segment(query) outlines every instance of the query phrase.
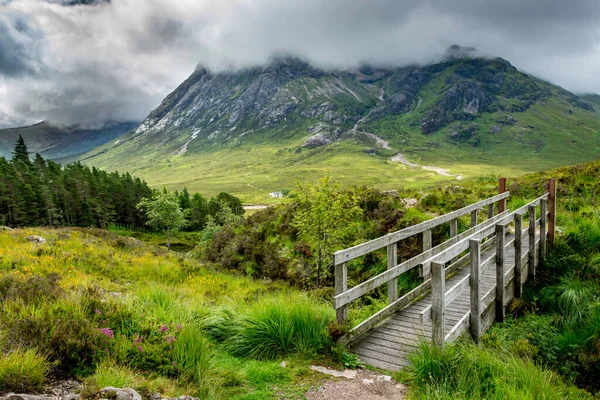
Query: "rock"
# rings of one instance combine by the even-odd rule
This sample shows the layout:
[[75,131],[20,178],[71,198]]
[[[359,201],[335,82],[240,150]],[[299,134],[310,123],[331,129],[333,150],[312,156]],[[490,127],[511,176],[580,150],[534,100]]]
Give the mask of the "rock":
[[374,384],[374,380],[372,379],[362,379],[362,383],[365,385],[369,386]]
[[134,389],[128,388],[123,388],[123,389],[112,387],[105,387],[99,391],[99,395],[108,397],[112,399],[119,400],[142,400],[142,398]]
[[377,380],[380,381],[387,382],[391,382],[392,378],[391,376],[385,375],[379,375],[378,377],[377,375]]
[[0,231],[9,232],[13,230],[12,228],[5,226],[0,226]]
[[121,297],[124,294],[121,292],[108,292],[108,295],[112,297],[117,298]]
[[389,190],[385,191],[382,191],[382,194],[388,196],[397,198],[399,195],[398,191],[396,190]]
[[45,239],[42,237],[37,235],[27,236],[27,240],[36,243],[41,243],[39,244],[46,243],[46,239]]
[[0,397],[0,400],[62,400],[63,398],[59,396],[47,395],[38,395],[20,394],[8,393],[8,394],[2,397]]
[[500,126],[495,125],[491,127],[489,131],[490,134],[494,134],[498,132],[502,129]]
[[328,375],[336,377],[341,377],[349,379],[354,379],[358,373],[354,370],[350,370],[338,371],[330,369],[324,367],[312,365],[308,367],[312,370]]
[[288,364],[284,361],[283,360],[280,364],[281,369],[282,368],[285,368],[287,365]]
[[410,208],[415,206],[418,204],[418,200],[413,198],[404,198],[403,200],[402,198],[402,203],[403,203],[405,207]]

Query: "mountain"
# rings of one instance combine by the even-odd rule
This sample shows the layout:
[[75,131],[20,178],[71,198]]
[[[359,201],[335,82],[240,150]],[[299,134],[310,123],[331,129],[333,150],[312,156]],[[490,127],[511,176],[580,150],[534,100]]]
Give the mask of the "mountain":
[[452,46],[443,62],[431,65],[390,68],[366,66],[353,70],[324,70],[292,57],[276,58],[266,66],[214,73],[201,66],[165,99],[135,130],[123,136],[119,142],[107,144],[85,155],[85,162],[105,168],[131,171],[157,186],[182,187],[213,193],[225,190],[241,195],[246,201],[265,201],[269,192],[293,187],[295,178],[312,179],[328,174],[351,183],[390,188],[400,185],[419,186],[438,181],[449,181],[494,173],[517,174],[600,158],[600,106],[556,86],[521,72],[504,59],[471,58],[468,50]]
[[0,155],[9,158],[19,136],[22,135],[31,153],[40,153],[44,158],[55,159],[69,159],[91,150],[108,142],[137,127],[138,122],[109,122],[100,127],[87,128],[79,126],[61,127],[52,125],[44,121],[30,126],[0,130]]

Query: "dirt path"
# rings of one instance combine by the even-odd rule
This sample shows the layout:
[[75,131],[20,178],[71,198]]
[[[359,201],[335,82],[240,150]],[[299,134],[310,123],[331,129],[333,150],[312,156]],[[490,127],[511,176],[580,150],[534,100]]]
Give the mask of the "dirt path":
[[410,162],[406,158],[402,153],[398,153],[398,154],[392,157],[391,161],[394,162],[401,163],[410,167],[415,168],[422,168],[423,170],[430,171],[434,172],[441,176],[454,177],[458,180],[462,180],[462,176],[456,176],[451,174],[447,169],[439,167],[429,166],[422,166],[418,164]]
[[379,375],[367,370],[358,370],[355,378],[351,379],[340,378],[327,381],[317,388],[310,390],[306,395],[306,400],[386,400],[388,399],[401,400],[405,398],[407,394],[407,388],[403,385],[383,375]]

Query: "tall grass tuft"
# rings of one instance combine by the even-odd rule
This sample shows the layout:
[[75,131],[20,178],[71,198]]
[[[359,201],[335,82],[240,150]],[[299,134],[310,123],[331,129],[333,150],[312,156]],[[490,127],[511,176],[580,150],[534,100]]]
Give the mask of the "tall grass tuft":
[[284,354],[300,354],[308,356],[316,354],[331,346],[331,339],[328,332],[328,327],[333,318],[331,308],[312,302],[304,296],[281,296],[257,304],[244,314],[237,313],[230,311],[223,313],[221,317],[209,323],[207,330],[215,339],[224,341],[225,347],[234,355],[262,359],[272,359]]
[[51,367],[51,365],[46,358],[33,349],[23,349],[17,348],[0,358],[0,391],[31,391],[40,390],[44,384]]
[[411,356],[412,367],[409,373],[412,383],[413,396],[418,399],[495,399],[499,400],[512,399],[516,400],[539,399],[557,400],[562,399],[592,399],[589,394],[565,385],[557,376],[515,356],[484,349],[471,344],[459,344],[448,346],[444,351],[423,343],[419,351]]
[[540,301],[541,305],[550,310],[557,313],[560,317],[561,325],[567,328],[573,328],[584,322],[590,313],[590,307],[598,298],[598,284],[583,281],[568,277],[561,279],[559,284],[543,288],[541,292]]
[[194,384],[199,388],[199,394],[205,397],[209,394],[210,384],[211,370],[213,366],[213,353],[209,342],[198,328],[186,327],[181,331],[173,345],[172,355],[175,367],[183,378]]

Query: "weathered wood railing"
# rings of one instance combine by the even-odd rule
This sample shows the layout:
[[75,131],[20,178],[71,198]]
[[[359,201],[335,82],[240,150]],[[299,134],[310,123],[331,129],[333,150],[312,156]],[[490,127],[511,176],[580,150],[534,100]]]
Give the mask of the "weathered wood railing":
[[[520,297],[522,293],[522,284],[535,276],[540,254],[545,255],[548,241],[553,242],[555,233],[556,187],[555,179],[549,182],[547,193],[513,212],[504,216],[494,224],[464,238],[452,246],[438,254],[431,262],[432,277],[431,288],[432,300],[430,305],[421,312],[423,322],[432,321],[432,342],[441,347],[447,341],[452,341],[468,328],[475,340],[490,327],[494,320],[504,321],[506,305],[515,297]],[[445,325],[445,307],[466,290],[470,290],[470,310],[447,333]],[[454,258],[465,253],[470,265],[469,274],[447,290],[445,286],[447,275],[451,272],[446,265]],[[484,272],[493,266],[496,270],[495,283],[483,293],[481,281]],[[496,249],[485,260],[481,259],[483,246],[490,247],[491,244]],[[512,262],[504,256],[514,247]],[[523,215],[528,213],[528,226],[523,228]],[[527,249],[523,250],[523,241],[527,238]],[[509,235],[509,225],[513,225],[513,234]]]
[[[382,285],[387,284],[388,298],[388,305],[378,312],[349,331],[346,340],[353,340],[373,327],[426,292],[432,287],[431,270],[431,263],[435,257],[474,234],[484,229],[489,230],[492,234],[496,224],[508,215],[506,208],[506,200],[510,194],[506,189],[506,180],[501,178],[499,184],[499,194],[495,196],[452,212],[404,229],[335,253],[333,257],[333,263],[335,270],[335,289],[334,304],[338,323],[343,324],[347,323],[348,315],[348,304]],[[347,279],[347,263],[351,260],[383,248],[387,248],[387,270],[372,278],[349,289]],[[422,235],[423,253],[398,264],[397,255],[397,246],[399,242],[416,235]],[[398,294],[398,276],[418,266],[422,267],[424,282],[400,298]],[[434,247],[432,240],[432,229],[447,223],[450,227],[450,239]],[[471,228],[462,233],[458,233],[458,219],[470,214]],[[488,219],[478,224],[478,212],[487,207]],[[494,215],[495,203],[498,203],[498,214]]]
[[[545,253],[546,243],[554,241],[556,181],[550,180],[549,192],[513,212],[506,211],[506,200],[510,194],[506,189],[506,180],[502,177],[499,182],[499,194],[490,198],[410,227],[335,253],[333,257],[335,272],[335,289],[334,304],[338,323],[347,324],[349,303],[387,283],[388,305],[349,331],[344,340],[353,341],[390,316],[430,290],[432,294],[432,303],[421,312],[423,323],[432,322],[432,340],[441,346],[445,341],[452,340],[469,328],[475,337],[487,330],[496,316],[501,321],[506,303],[515,296],[520,296],[526,277],[524,270],[533,276],[537,265],[536,248]],[[383,248],[387,249],[387,270],[376,276],[351,288],[347,287],[347,262]],[[445,332],[444,306],[456,298],[467,289],[471,291],[471,310],[449,332]],[[398,294],[398,276],[418,266],[422,267],[424,282],[400,298]],[[399,241],[421,234],[423,247],[422,253],[398,264],[397,247]],[[482,293],[479,277],[492,265],[501,265],[497,274],[497,283],[493,289]],[[435,246],[432,242],[432,229],[448,223],[451,238]],[[447,277],[470,263],[470,273],[447,290],[445,286]],[[515,261],[508,271],[504,271],[506,249],[514,246]],[[458,219],[470,214],[471,227],[462,233],[458,232]],[[478,212],[487,207],[488,219],[479,223]],[[497,247],[493,255],[481,260],[482,251],[492,248]],[[508,224],[514,225],[514,234],[506,241]],[[529,226],[523,230],[523,217],[528,212]],[[524,252],[522,246],[524,237],[528,238],[528,249]],[[509,283],[514,281],[514,290],[507,292]],[[536,230],[539,225],[541,233],[536,240]],[[540,218],[536,219],[538,205]],[[496,202],[498,211],[496,215],[494,211]],[[489,307],[494,301],[497,307]],[[522,279],[514,279],[515,274]]]

